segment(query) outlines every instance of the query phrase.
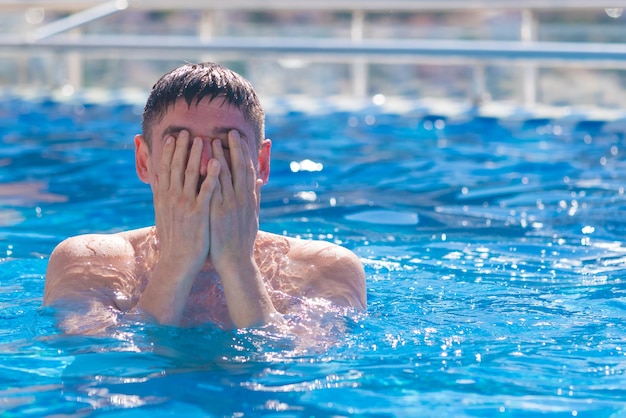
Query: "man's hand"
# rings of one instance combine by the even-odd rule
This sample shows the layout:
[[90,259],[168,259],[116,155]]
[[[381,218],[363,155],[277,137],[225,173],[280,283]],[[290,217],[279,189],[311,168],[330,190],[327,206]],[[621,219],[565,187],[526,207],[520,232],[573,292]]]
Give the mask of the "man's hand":
[[206,177],[198,188],[200,181],[200,163],[202,154],[203,142],[202,138],[195,138],[192,142],[188,132],[184,130],[175,138],[171,136],[166,138],[154,192],[156,227],[159,240],[162,259],[174,261],[178,264],[186,266],[190,269],[199,271],[208,255],[210,242],[209,227],[209,213],[211,198],[216,185],[219,172],[219,162],[213,159],[209,163]]
[[222,270],[234,268],[244,258],[253,258],[254,244],[259,227],[258,220],[259,195],[261,183],[257,178],[254,165],[246,141],[242,139],[237,131],[233,130],[228,133],[228,147],[230,151],[231,169],[229,169],[220,140],[213,140],[213,155],[220,163],[221,169],[219,175],[219,180],[211,204],[211,261],[217,269]]
[[138,308],[150,314],[160,323],[178,325],[192,285],[208,256],[210,244],[210,234],[209,229],[211,200],[217,185],[220,168],[220,162],[214,159],[210,160],[207,167],[207,177],[202,181],[200,177],[200,167],[203,143],[202,138],[194,138],[190,147],[190,134],[183,129],[176,138],[170,136],[166,138],[156,180],[153,186],[157,237],[159,241],[160,254],[152,275],[138,304]]
[[237,327],[244,327],[267,324],[277,313],[268,295],[265,284],[254,259],[254,244],[258,231],[259,194],[262,181],[257,177],[252,155],[246,140],[242,139],[237,131],[231,130],[228,134],[228,144],[230,152],[231,169],[229,169],[220,140],[213,141],[213,155],[220,163],[219,182],[211,200],[210,215],[210,258],[221,279],[231,318]]

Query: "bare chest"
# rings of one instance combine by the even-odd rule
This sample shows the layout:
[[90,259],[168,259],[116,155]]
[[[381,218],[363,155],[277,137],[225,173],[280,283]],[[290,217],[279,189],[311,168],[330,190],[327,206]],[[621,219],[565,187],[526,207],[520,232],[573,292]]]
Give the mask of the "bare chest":
[[216,272],[201,272],[194,282],[186,303],[183,315],[183,319],[187,325],[194,325],[206,323],[210,323],[229,328],[232,323],[228,309],[228,306],[220,279]]
[[[306,289],[306,269],[299,267],[300,263],[294,263],[289,256],[290,246],[287,239],[270,234],[260,233],[255,244],[255,260],[260,272],[269,295],[276,309],[283,313],[287,312]],[[232,328],[232,322],[227,302],[219,275],[209,267],[199,273],[193,284],[187,299],[183,313],[183,324],[189,326],[212,323],[225,328]],[[149,278],[154,264],[158,258],[158,243],[154,240],[146,240],[143,245],[138,245],[138,253],[143,255],[137,268],[145,272],[142,289]]]
[[[219,275],[213,271],[208,272],[202,271],[195,281],[188,297],[183,316],[186,324],[191,326],[199,324],[212,323],[222,327],[229,328],[233,326],[227,302]],[[259,267],[266,289],[275,308],[280,312],[285,313],[296,304],[301,296],[305,276],[304,272],[299,272],[287,263],[277,262],[276,261],[270,265],[262,263]]]

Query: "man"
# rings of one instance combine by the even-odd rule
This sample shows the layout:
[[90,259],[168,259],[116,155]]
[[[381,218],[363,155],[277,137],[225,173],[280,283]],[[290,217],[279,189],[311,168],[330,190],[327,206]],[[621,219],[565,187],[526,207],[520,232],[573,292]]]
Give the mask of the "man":
[[314,300],[350,308],[366,309],[365,279],[362,264],[352,252],[331,243],[300,240],[259,231],[260,189],[269,179],[271,141],[264,138],[264,112],[250,83],[229,69],[213,63],[184,65],[166,74],[155,84],[144,109],[141,135],[135,136],[136,170],[140,179],[152,187],[156,226],[112,234],[91,234],[68,238],[57,246],[51,255],[47,269],[44,302],[62,314],[61,327],[68,333],[95,333],[115,325],[123,313],[139,315],[165,325],[190,326],[211,323],[223,328],[241,328],[284,323],[284,316]]

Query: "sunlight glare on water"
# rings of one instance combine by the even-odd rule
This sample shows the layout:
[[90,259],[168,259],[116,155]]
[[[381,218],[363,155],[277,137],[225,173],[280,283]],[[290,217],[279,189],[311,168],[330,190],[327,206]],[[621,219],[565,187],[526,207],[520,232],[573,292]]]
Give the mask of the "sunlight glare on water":
[[496,118],[474,114],[451,117],[430,113],[420,106],[392,112],[383,110],[390,100],[378,96],[376,106],[348,112],[324,105],[322,113],[268,111],[267,135],[273,139],[271,179],[263,189],[261,228],[275,233],[337,242],[356,252],[365,266],[368,288],[368,313],[357,314],[314,302],[290,319],[301,326],[298,334],[268,328],[225,332],[209,325],[191,329],[160,327],[124,318],[119,327],[100,337],[63,336],[55,326],[54,312],[41,308],[45,269],[51,249],[66,236],[94,232],[114,232],[153,224],[150,188],[136,179],[131,135],[139,131],[140,107],[125,102],[101,104],[6,98],[0,101],[0,122],[2,126],[0,248],[0,414],[10,416],[106,414],[174,414],[184,416],[348,416],[405,416],[618,417],[624,415],[626,354],[624,265],[626,256],[624,129],[619,123],[522,117]]

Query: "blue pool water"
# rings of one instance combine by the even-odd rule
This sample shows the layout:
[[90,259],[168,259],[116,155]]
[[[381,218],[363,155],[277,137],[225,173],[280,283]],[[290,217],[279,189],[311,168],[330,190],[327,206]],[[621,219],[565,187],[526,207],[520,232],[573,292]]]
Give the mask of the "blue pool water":
[[139,129],[140,107],[128,102],[57,101],[6,96],[0,102],[0,416],[244,416],[615,417],[626,417],[626,245],[626,151],[624,123],[582,116],[552,117],[517,113],[497,117],[461,112],[453,117],[416,104],[393,109],[364,105],[351,110],[322,103],[316,111],[279,104],[269,108],[268,136],[274,139],[272,177],[263,191],[262,230],[337,242],[357,252],[367,269],[368,314],[328,319],[326,332],[299,341],[267,330],[221,331],[213,328],[179,329],[128,323],[99,338],[62,335],[55,327],[52,312],[41,308],[46,261],[53,247],[67,236],[90,232],[112,232],[153,224],[150,189],[135,178],[132,137]]

